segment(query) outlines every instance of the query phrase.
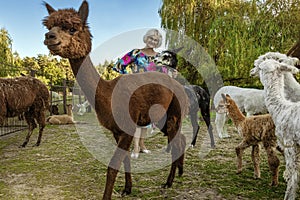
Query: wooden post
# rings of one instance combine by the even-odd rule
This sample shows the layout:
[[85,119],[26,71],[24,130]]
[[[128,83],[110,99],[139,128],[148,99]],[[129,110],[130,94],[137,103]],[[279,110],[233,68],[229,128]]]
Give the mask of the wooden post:
[[64,78],[63,83],[63,102],[64,114],[68,113],[67,112],[66,106],[67,100],[67,92],[66,88],[67,88],[66,80]]

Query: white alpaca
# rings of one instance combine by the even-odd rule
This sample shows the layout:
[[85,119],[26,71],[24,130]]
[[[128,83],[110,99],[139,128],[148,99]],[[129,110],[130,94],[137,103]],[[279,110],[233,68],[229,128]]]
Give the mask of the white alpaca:
[[221,88],[220,88],[215,95],[214,100],[214,105],[216,109],[216,117],[215,121],[216,127],[217,132],[220,138],[224,138],[229,137],[225,123],[227,122],[228,118],[225,113],[221,111],[225,109],[220,109],[225,106],[219,102],[222,100],[221,93],[229,94],[231,97],[236,103],[241,111],[246,113],[246,116],[250,116],[256,114],[263,114],[267,113],[267,109],[264,102],[264,94],[263,90],[256,89],[250,88],[242,88],[234,86],[225,86]]
[[58,94],[58,93],[54,91],[50,91],[50,92],[52,99],[55,99],[60,100],[61,98],[60,94]]
[[85,112],[86,114],[87,108],[89,105],[90,105],[88,101],[86,101],[84,102],[82,104],[78,104],[77,107],[79,107],[79,109],[77,113],[79,115],[84,115]]
[[258,63],[256,67],[251,70],[251,75],[259,75],[261,83],[263,84],[265,93],[265,100],[268,110],[271,115],[276,127],[276,135],[281,144],[284,148],[286,167],[284,174],[284,177],[287,182],[287,187],[284,199],[295,199],[298,186],[300,169],[300,119],[299,115],[300,111],[300,102],[292,102],[286,99],[284,94],[285,74],[290,73],[295,74],[300,71],[295,67],[275,59],[265,59],[265,61]]
[[49,124],[60,125],[69,124],[73,124],[75,123],[73,119],[72,106],[73,105],[69,104],[67,106],[67,114],[59,115],[55,115],[49,116],[46,120]]

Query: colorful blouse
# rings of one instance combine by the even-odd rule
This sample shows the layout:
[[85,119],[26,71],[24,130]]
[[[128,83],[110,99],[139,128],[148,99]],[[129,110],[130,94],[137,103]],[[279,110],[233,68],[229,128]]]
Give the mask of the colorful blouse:
[[155,56],[148,56],[143,53],[140,49],[133,49],[133,50],[129,52],[116,62],[114,66],[113,65],[113,70],[118,72],[122,74],[135,73],[150,71],[158,71],[166,73],[168,73],[168,71],[166,67],[157,67],[155,63],[154,62]]

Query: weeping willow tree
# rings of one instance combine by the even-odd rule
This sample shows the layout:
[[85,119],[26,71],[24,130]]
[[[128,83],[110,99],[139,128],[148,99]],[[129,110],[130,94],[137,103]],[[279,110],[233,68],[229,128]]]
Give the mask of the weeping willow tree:
[[[173,46],[186,46],[185,42],[182,38],[188,36],[200,44],[211,57],[217,67],[217,71],[221,74],[224,84],[257,87],[261,86],[258,79],[249,78],[249,72],[253,65],[254,60],[260,55],[269,51],[277,51],[286,53],[299,38],[300,6],[300,0],[162,0],[162,5],[159,11],[162,28],[166,30],[167,34],[166,41],[169,49]],[[184,59],[180,59],[180,69],[184,76],[188,78],[189,82],[199,84],[204,84],[203,76],[192,70],[191,64]],[[194,55],[192,50],[189,57],[196,57],[200,55]]]
[[0,76],[7,76],[8,74],[8,70],[13,64],[12,44],[12,40],[7,30],[3,28],[1,28],[0,31],[0,69]]

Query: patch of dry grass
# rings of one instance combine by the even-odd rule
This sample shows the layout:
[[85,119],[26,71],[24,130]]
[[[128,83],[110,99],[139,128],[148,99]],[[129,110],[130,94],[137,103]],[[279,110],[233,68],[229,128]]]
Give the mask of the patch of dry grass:
[[[88,144],[83,145],[82,135],[77,133],[78,128],[73,125],[55,126],[48,125],[45,129],[42,142],[40,147],[32,147],[36,140],[37,135],[35,131],[27,148],[19,148],[27,132],[21,132],[0,138],[0,199],[36,199],[40,200],[47,199],[101,199],[105,184],[105,176],[107,167],[101,157],[107,153],[102,145]],[[232,137],[227,139],[218,140],[216,135],[216,150],[208,148],[209,141],[205,125],[201,121],[201,128],[195,148],[186,150],[184,173],[183,178],[175,177],[173,187],[165,190],[160,187],[166,180],[171,166],[167,165],[144,173],[133,173],[133,190],[130,196],[121,198],[119,194],[124,186],[124,172],[119,173],[115,184],[113,198],[118,199],[214,199],[283,199],[286,185],[282,177],[284,166],[283,156],[279,155],[281,161],[279,186],[274,188],[269,186],[271,179],[265,153],[262,149],[261,169],[262,179],[256,181],[253,177],[253,169],[249,148],[244,155],[244,171],[240,174],[236,175],[236,157],[234,148],[241,140],[233,127],[229,127],[229,131]],[[160,160],[166,155],[162,152],[161,157],[155,155],[165,147],[166,139],[160,134],[154,134],[146,140],[148,148],[153,151],[152,155],[140,154],[140,158],[132,163],[133,167],[139,167],[145,162],[154,163],[153,167],[160,164]],[[93,114],[80,119],[88,124],[80,124],[81,127],[90,125]],[[113,142],[112,134],[96,126],[107,138]],[[96,148],[100,157],[96,160],[94,153],[91,153],[90,147]],[[186,135],[190,138],[187,128],[183,129]],[[90,137],[96,141],[102,139]],[[89,134],[89,129],[83,134]],[[185,121],[186,127],[189,122]]]

